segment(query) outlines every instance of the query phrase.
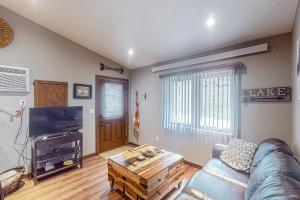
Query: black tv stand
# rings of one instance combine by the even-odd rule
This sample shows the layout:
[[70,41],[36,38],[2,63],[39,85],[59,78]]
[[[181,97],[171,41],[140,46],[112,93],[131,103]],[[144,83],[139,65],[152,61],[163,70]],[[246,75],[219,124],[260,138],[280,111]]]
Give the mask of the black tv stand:
[[[72,134],[66,134],[34,140],[32,147],[32,173],[35,185],[37,184],[39,179],[52,175],[67,169],[78,167],[83,168],[82,159],[82,132],[77,132]],[[45,170],[46,163],[53,165],[54,168],[50,170]],[[72,164],[64,165],[64,161],[72,159]],[[46,149],[50,149],[50,151],[43,151]]]

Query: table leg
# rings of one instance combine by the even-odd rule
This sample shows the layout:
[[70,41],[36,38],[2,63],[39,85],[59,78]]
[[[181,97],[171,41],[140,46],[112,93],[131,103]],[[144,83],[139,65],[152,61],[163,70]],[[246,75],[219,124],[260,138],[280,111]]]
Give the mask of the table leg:
[[180,189],[182,182],[181,180],[178,184],[178,189]]
[[114,191],[114,186],[115,182],[113,178],[112,181],[110,183],[111,191]]

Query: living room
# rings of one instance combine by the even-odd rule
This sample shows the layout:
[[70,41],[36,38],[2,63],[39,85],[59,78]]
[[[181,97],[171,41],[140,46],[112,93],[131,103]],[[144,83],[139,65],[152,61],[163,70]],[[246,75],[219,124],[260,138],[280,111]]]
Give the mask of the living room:
[[300,166],[298,162],[300,155],[299,117],[300,85],[299,67],[300,13],[297,0],[195,1],[136,1],[132,0],[116,1],[105,0],[101,1],[0,0],[0,168],[1,198],[9,199],[199,199],[300,199]]

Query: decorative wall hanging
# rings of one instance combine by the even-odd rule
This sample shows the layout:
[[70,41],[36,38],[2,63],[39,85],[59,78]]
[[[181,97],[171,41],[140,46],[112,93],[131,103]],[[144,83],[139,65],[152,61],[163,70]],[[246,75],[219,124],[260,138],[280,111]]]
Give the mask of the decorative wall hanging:
[[274,87],[272,88],[266,88],[250,89],[246,89],[242,90],[242,92],[241,101],[246,102],[287,102],[291,101],[291,91],[292,91],[290,87]]
[[140,123],[139,108],[139,104],[138,91],[136,91],[135,96],[135,107],[134,116],[133,123],[134,135],[137,141],[138,142],[139,142],[140,132]]
[[300,42],[299,40],[297,40],[296,45],[296,60],[297,70],[296,85],[296,98],[299,102],[300,100],[300,46],[299,42]]
[[79,84],[75,83],[74,86],[73,93],[73,97],[79,99],[91,99],[92,97],[92,85]]
[[124,69],[122,68],[115,68],[104,65],[106,64],[100,63],[100,69],[101,71],[108,70],[112,70],[117,72],[121,74],[125,73],[124,72]]
[[12,41],[14,37],[14,35],[13,31],[6,21],[4,19],[0,18],[0,48],[4,47],[10,44]]

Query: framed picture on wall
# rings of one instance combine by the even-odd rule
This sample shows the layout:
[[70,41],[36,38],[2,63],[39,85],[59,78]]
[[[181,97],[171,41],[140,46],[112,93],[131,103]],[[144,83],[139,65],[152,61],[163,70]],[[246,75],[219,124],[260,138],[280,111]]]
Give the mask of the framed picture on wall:
[[300,49],[299,40],[297,40],[296,45],[296,60],[297,70],[296,85],[297,83],[296,88],[296,97],[299,102],[300,100],[300,56],[299,58],[300,54]]
[[80,99],[91,99],[92,97],[92,85],[88,85],[75,83],[74,85],[73,94],[73,98]]

